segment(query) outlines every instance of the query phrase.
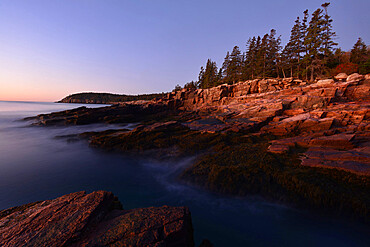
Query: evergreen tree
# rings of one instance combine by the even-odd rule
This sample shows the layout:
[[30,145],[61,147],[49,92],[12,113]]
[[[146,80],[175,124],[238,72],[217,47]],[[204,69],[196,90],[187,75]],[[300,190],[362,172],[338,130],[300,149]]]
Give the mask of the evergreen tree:
[[172,91],[173,92],[180,91],[182,88],[178,83]]
[[224,61],[222,69],[223,71],[223,80],[225,83],[232,84],[238,82],[241,78],[242,68],[243,58],[238,46],[235,46],[232,51],[231,54],[227,53],[227,54]]
[[324,9],[325,10],[325,14],[323,17],[323,31],[322,35],[323,43],[323,47],[322,49],[325,57],[329,57],[333,52],[334,48],[334,46],[339,45],[332,40],[336,37],[335,31],[334,33],[332,30],[332,23],[333,21],[329,15],[327,9],[330,4],[331,3],[325,3],[321,5]]
[[338,49],[335,49],[333,54],[329,56],[328,60],[327,61],[326,66],[331,69],[333,69],[335,68],[342,63],[344,63],[344,58],[345,52],[343,52],[340,48],[336,48]]
[[246,75],[246,79],[254,79],[255,73],[255,67],[257,63],[256,57],[257,53],[257,41],[256,37],[252,37],[254,38],[249,38],[247,42],[247,50],[246,52],[244,66],[243,71],[244,71]]
[[257,75],[263,78],[265,78],[266,68],[267,47],[268,43],[268,34],[265,34],[262,39],[258,35],[257,42],[257,48],[256,61],[257,59],[256,69]]
[[359,65],[367,61],[367,47],[363,40],[362,40],[360,36],[357,41],[351,50],[350,60],[352,63],[359,64]]
[[230,64],[230,54],[228,50],[227,53],[224,59],[224,61],[222,67],[221,66],[222,72],[222,77],[223,79],[222,78],[223,83],[227,82],[227,78],[226,80],[227,75],[227,71]]
[[268,36],[267,43],[266,64],[266,68],[268,72],[267,75],[277,77],[279,77],[279,56],[280,56],[279,52],[281,49],[281,45],[280,47],[281,42],[281,38],[280,36],[276,38],[275,36],[277,31],[273,28]]
[[218,85],[219,81],[218,74],[218,70],[215,62],[211,61],[211,59],[208,59],[207,61],[206,68],[201,67],[201,70],[198,77],[198,87],[201,88],[208,88],[213,87]]
[[281,62],[282,72],[285,79],[285,69],[289,69],[290,71],[290,77],[293,77],[293,67],[295,62],[294,57],[294,46],[292,41],[289,41],[284,48],[281,55],[282,63]]
[[311,75],[311,81],[315,80],[314,79],[315,70],[319,69],[321,66],[320,52],[322,51],[323,43],[322,34],[324,29],[323,26],[324,22],[323,21],[322,9],[317,9],[313,14],[308,26],[307,31],[305,38],[304,43],[307,47],[307,59],[310,63]]
[[261,70],[259,54],[260,54],[261,42],[261,38],[260,36],[256,37],[258,38],[254,37],[247,42],[247,49],[245,61],[244,66],[244,70],[246,70],[247,71],[248,79],[255,79],[259,75]]
[[302,59],[300,63],[305,65],[304,73],[305,75],[305,79],[308,80],[308,75],[309,59],[308,44],[305,42],[307,33],[308,25],[307,26],[309,16],[308,9],[307,9],[302,13],[304,14],[301,26],[300,39],[300,40],[303,45],[302,48],[303,48],[302,52],[304,53],[303,61]]
[[193,81],[192,81],[190,82],[189,82],[184,85],[184,89],[197,89],[197,83]]
[[217,78],[218,84],[221,84],[223,80],[223,72],[222,68],[220,68],[218,73]]
[[292,78],[293,76],[293,68],[296,68],[296,76],[299,77],[300,66],[301,60],[301,54],[304,50],[302,32],[302,28],[303,24],[301,24],[300,19],[298,16],[293,27],[291,31],[291,33],[289,41],[287,45],[287,49],[289,56],[290,67],[291,71],[290,72]]
[[[298,16],[291,30],[289,41],[281,52],[281,38],[276,36],[276,30],[272,29],[269,34],[265,34],[262,38],[260,36],[249,38],[246,45],[246,52],[242,54],[236,45],[230,54],[228,51],[221,68],[217,72],[217,67],[215,63],[208,59],[205,70],[202,66],[199,76],[198,86],[202,88],[206,88],[218,85],[222,82],[231,84],[243,80],[258,78],[273,77],[279,77],[282,71],[284,78],[286,70],[290,69],[290,76],[303,77],[308,78],[309,73],[312,81],[316,77],[328,72],[331,68],[331,71],[345,60],[349,62],[347,53],[343,53],[340,49],[335,49],[336,44],[334,41],[336,35],[332,28],[332,20],[328,13],[328,7],[331,3],[323,3],[321,7],[311,14],[311,19],[307,10],[304,11],[302,21]],[[366,46],[360,38],[352,50],[351,60],[363,65],[362,71],[368,71],[370,63]]]

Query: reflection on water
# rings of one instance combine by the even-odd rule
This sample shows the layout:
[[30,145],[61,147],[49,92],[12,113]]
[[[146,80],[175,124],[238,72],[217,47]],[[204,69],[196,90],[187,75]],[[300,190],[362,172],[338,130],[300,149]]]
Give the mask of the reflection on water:
[[13,102],[0,102],[0,209],[35,201],[55,198],[67,193],[84,190],[90,192],[94,190],[106,190],[114,192],[119,198],[125,208],[168,205],[185,205],[191,209],[197,245],[204,238],[208,238],[217,246],[368,246],[369,227],[356,223],[347,223],[340,220],[326,219],[280,205],[272,204],[257,198],[249,198],[245,199],[221,197],[183,184],[176,180],[176,176],[182,169],[193,161],[193,157],[175,162],[155,162],[144,158],[107,153],[96,149],[89,148],[85,141],[68,142],[63,138],[54,138],[58,136],[62,136],[95,130],[103,130],[109,128],[124,128],[128,126],[114,125],[97,125],[62,127],[28,127],[29,123],[15,120],[38,114],[74,108],[82,105],[72,104]]

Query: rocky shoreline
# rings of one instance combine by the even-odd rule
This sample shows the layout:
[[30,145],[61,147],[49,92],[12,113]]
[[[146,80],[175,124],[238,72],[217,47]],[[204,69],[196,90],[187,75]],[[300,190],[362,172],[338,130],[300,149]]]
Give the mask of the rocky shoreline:
[[334,79],[321,80],[311,83],[292,78],[278,79],[253,80],[230,85],[222,85],[208,89],[185,89],[167,94],[165,98],[142,102],[128,102],[95,109],[83,108],[48,114],[44,114],[25,120],[33,120],[33,124],[43,126],[100,123],[138,123],[137,127],[131,131],[126,129],[84,133],[81,137],[88,138],[90,145],[112,151],[141,153],[151,151],[159,158],[198,155],[198,159],[180,177],[186,181],[219,193],[238,195],[258,194],[274,200],[288,202],[300,207],[313,208],[340,215],[347,215],[367,220],[370,213],[370,200],[368,193],[370,186],[370,75],[353,75],[339,75]]
[[194,246],[192,225],[190,211],[185,207],[172,207],[166,206],[124,210],[120,202],[111,192],[97,191],[89,194],[82,192],[71,193],[52,200],[37,202],[0,211],[0,246],[12,246]]

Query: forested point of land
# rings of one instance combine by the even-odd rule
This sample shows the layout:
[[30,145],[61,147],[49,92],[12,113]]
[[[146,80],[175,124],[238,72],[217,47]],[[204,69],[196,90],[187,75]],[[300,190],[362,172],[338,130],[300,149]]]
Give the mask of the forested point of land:
[[160,98],[164,96],[164,93],[145,94],[137,95],[125,95],[106,93],[96,93],[90,92],[88,93],[78,93],[70,95],[66,97],[59,101],[59,103],[111,103],[124,102],[142,100],[151,100],[156,98]]
[[[215,62],[210,59],[207,60],[205,67],[201,67],[197,81],[192,81],[185,84],[183,88],[208,88],[227,83],[231,84],[252,79],[288,77],[293,77],[308,81],[312,81],[319,79],[329,78],[341,73],[351,74],[356,72],[362,74],[366,74],[370,73],[370,50],[360,37],[350,51],[343,51],[336,42],[337,36],[332,27],[333,20],[329,14],[328,8],[331,3],[325,3],[311,14],[309,10],[305,10],[302,17],[297,17],[292,27],[289,40],[284,47],[281,44],[281,36],[277,36],[276,30],[272,29],[269,33],[262,36],[255,36],[251,37],[247,40],[244,52],[237,46],[227,53],[222,65],[219,69]],[[182,89],[181,85],[176,85],[174,91]]]

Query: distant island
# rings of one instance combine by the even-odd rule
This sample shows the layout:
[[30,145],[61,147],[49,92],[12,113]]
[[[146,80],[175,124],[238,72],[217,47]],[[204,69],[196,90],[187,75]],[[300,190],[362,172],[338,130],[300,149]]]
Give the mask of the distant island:
[[121,102],[125,102],[143,100],[152,100],[157,98],[161,98],[166,94],[164,93],[154,93],[150,94],[132,95],[105,93],[83,92],[84,93],[80,93],[72,94],[66,97],[59,101],[57,102],[60,103],[77,103],[100,104],[109,104]]

